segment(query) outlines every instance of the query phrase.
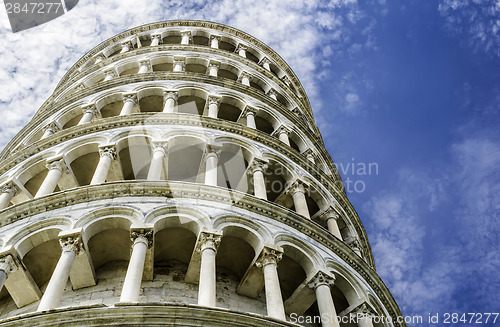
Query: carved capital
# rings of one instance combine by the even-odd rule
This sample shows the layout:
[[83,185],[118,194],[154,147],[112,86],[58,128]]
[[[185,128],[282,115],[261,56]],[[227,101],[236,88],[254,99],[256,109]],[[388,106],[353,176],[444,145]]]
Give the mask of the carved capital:
[[351,238],[346,241],[346,244],[352,249],[356,251],[360,251],[361,249],[360,245],[359,240],[355,238]]
[[302,154],[308,159],[312,158],[313,160],[315,157],[315,155],[313,150],[309,148],[310,149],[305,150]]
[[376,314],[372,308],[365,302],[352,311],[354,313],[359,317],[360,316],[364,316],[367,318],[369,318],[375,315],[377,315]]
[[266,161],[262,159],[258,158],[254,158],[248,168],[248,172],[252,174],[253,174],[257,171],[263,171],[267,169],[268,167],[268,165]]
[[0,186],[0,193],[10,193],[13,195],[15,195],[18,191],[19,193],[19,189],[14,182],[10,181]]
[[105,54],[100,53],[96,55],[95,58],[95,62],[97,63],[102,61],[106,59],[107,58],[103,55]]
[[206,147],[206,153],[207,157],[211,156],[215,156],[218,158],[222,149],[219,145],[209,144],[207,144]]
[[152,34],[151,36],[151,40],[158,39],[158,43],[161,44],[162,42],[162,35],[159,33],[155,33],[157,34]]
[[209,62],[208,69],[214,68],[219,69],[221,64],[221,62],[213,60],[212,60]]
[[179,65],[183,68],[185,67],[186,63],[186,62],[185,58],[174,58],[174,59],[173,63],[174,67]]
[[221,241],[222,237],[222,233],[215,231],[214,232],[202,231],[199,236],[197,244],[196,251],[201,253],[202,252],[208,249],[210,249],[216,252]]
[[288,192],[292,195],[293,195],[298,192],[303,193],[305,194],[308,189],[309,186],[303,181],[298,179],[290,185]]
[[164,155],[162,156],[167,156],[168,150],[168,142],[166,141],[153,141],[152,144],[153,148],[153,152],[160,152]]
[[133,45],[131,41],[129,40],[121,43],[122,49],[129,49],[127,50],[133,49]]
[[100,113],[95,104],[91,104],[82,108],[83,115],[84,114],[89,113],[93,115],[94,117],[98,115]]
[[115,70],[113,69],[109,69],[102,72],[104,73],[106,77],[110,77],[113,78],[117,77],[117,74]]
[[220,97],[212,95],[210,95],[209,97],[208,95],[207,104],[210,105],[214,104],[218,106],[219,106],[220,102]]
[[267,95],[271,97],[272,96],[276,97],[278,93],[273,89],[271,88],[267,93]]
[[59,126],[54,122],[50,122],[50,123],[46,125],[43,129],[44,132],[50,131],[51,133],[55,133],[60,130]]
[[145,66],[149,69],[147,70],[150,71],[152,70],[152,68],[151,64],[150,59],[143,59],[139,61],[139,66]]
[[131,231],[131,240],[133,245],[140,242],[146,244],[149,249],[153,246],[153,230],[149,229],[137,229]]
[[259,65],[269,64],[272,62],[266,57],[265,57],[261,59],[259,63]]
[[326,220],[325,221],[329,219],[336,219],[334,220],[340,219],[340,217],[339,213],[335,210],[333,206],[329,206],[321,215],[322,219]]
[[312,278],[312,279],[308,284],[309,288],[315,289],[321,285],[325,285],[329,287],[333,285],[335,281],[335,277],[320,271]]
[[287,127],[283,125],[281,125],[271,134],[275,135],[286,134],[288,136],[291,132],[290,128]]
[[123,101],[126,102],[131,102],[135,105],[137,105],[138,101],[137,96],[135,93],[125,93],[127,94],[123,94]]
[[168,99],[173,99],[175,101],[179,100],[178,99],[178,91],[169,90],[165,90],[163,94],[165,102]]
[[292,85],[291,84],[291,82],[289,78],[285,75],[280,79],[288,86]]
[[250,82],[252,78],[252,75],[249,73],[245,71],[242,71],[237,81],[240,82],[245,78],[247,78]]
[[243,111],[243,114],[246,118],[249,115],[251,115],[255,116],[258,111],[256,108],[252,107],[247,105]]
[[239,52],[241,50],[246,51],[248,50],[248,46],[242,44],[238,44],[235,50],[235,52]]
[[65,163],[63,158],[58,158],[54,159],[50,159],[47,161],[46,168],[49,170],[55,170],[53,169],[59,170],[62,172],[66,171],[67,169],[67,167]]
[[59,241],[63,252],[68,252],[70,251],[77,255],[82,251],[84,250],[83,243],[80,235],[74,235],[70,236],[65,236],[60,238]]
[[191,40],[192,35],[191,31],[182,31],[181,33],[180,31],[181,37],[183,37],[188,36]]
[[99,147],[99,153],[100,157],[107,156],[111,158],[111,160],[113,160],[117,159],[117,154],[116,149],[114,145],[105,145]]
[[0,258],[0,271],[2,271],[7,275],[11,272],[12,272],[16,271],[19,267],[14,258],[11,254],[8,254]]
[[283,253],[280,249],[273,248],[269,247],[264,247],[256,262],[256,266],[260,268],[262,268],[270,264],[272,264],[277,265],[280,260],[282,259]]
[[210,41],[213,41],[211,40],[216,39],[217,41],[221,41],[221,36],[217,35],[211,35],[210,37]]

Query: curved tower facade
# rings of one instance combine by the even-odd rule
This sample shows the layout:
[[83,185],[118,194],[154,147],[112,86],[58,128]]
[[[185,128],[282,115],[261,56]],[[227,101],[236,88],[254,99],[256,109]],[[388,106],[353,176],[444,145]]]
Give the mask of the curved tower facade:
[[224,25],[199,21],[168,21],[141,26],[119,34],[93,48],[71,68],[28,125],[17,134],[0,155],[0,282],[0,326],[54,325],[83,326],[117,325],[244,326],[403,326],[396,320],[401,314],[391,294],[376,273],[371,249],[360,219],[344,193],[340,177],[322,141],[305,92],[291,68],[269,47],[246,33]]

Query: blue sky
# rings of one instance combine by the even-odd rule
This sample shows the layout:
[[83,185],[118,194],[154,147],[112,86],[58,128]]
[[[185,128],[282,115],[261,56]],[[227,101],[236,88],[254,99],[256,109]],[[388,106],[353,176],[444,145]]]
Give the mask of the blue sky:
[[349,195],[367,230],[379,272],[406,315],[453,312],[498,312],[500,308],[500,128],[500,2],[491,0],[384,0],[372,1],[338,0],[239,1],[219,0],[149,1],[146,6],[132,0],[83,0],[69,13],[47,24],[15,34],[11,33],[5,11],[0,9],[0,113],[4,120],[0,127],[0,149],[24,125],[53,90],[57,82],[75,61],[99,42],[131,27],[160,20],[185,18],[213,20],[239,28],[263,40],[280,54],[298,75],[307,91],[328,150],[341,170],[349,165],[377,164],[379,172],[369,175],[346,173],[343,177],[357,182],[359,192],[353,191]]

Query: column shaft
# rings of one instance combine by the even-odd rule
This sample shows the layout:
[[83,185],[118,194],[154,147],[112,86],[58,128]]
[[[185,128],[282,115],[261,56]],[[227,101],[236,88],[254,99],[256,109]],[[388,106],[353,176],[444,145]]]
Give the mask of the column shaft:
[[219,47],[219,38],[217,37],[212,37],[211,40],[211,48],[213,48],[218,49]]
[[71,250],[63,250],[63,251],[43,296],[38,307],[38,311],[43,311],[53,309],[58,307],[60,303],[64,290],[68,281],[69,276],[71,268],[75,258],[75,253]]
[[208,117],[217,118],[218,116],[218,103],[212,102],[209,104],[208,113]]
[[120,113],[120,116],[129,115],[132,113],[135,103],[134,101],[130,100],[125,100],[124,104]]
[[330,286],[327,284],[321,284],[317,286],[315,291],[320,315],[322,318],[324,314],[328,319],[322,319],[322,326],[325,327],[340,327],[340,326],[337,320],[337,315],[332,296],[331,297]]
[[209,75],[212,76],[217,77],[218,75],[218,67],[213,65],[209,67]]
[[205,183],[207,185],[217,186],[217,171],[218,159],[217,154],[213,153],[209,153],[207,156],[206,161]]
[[267,194],[264,175],[263,171],[260,169],[255,169],[253,175],[254,189],[254,193],[256,197],[267,200]]
[[138,74],[140,74],[147,73],[149,69],[147,65],[141,65],[139,69]]
[[202,251],[201,256],[201,264],[200,275],[199,288],[198,303],[199,305],[215,307],[216,305],[216,253],[214,249],[209,246]]
[[53,193],[62,175],[62,168],[58,167],[60,168],[49,168],[49,171],[44,180],[42,184],[36,194],[34,198],[37,198]]
[[7,278],[8,277],[6,272],[2,270],[0,270],[0,289],[1,291],[3,287]]
[[336,218],[331,217],[327,219],[327,225],[329,232],[338,238],[338,239],[343,240],[343,239],[341,235]]
[[246,116],[247,127],[251,128],[256,129],[256,124],[255,117],[253,112],[249,112]]
[[283,301],[281,293],[278,274],[277,269],[277,264],[271,263],[264,266],[263,269],[265,284],[266,303],[268,316],[272,317],[277,319],[286,320]]
[[134,243],[131,256],[128,267],[120,299],[120,302],[138,302],[145,260],[148,246],[146,241],[139,236]]
[[14,192],[8,192],[10,191],[1,193],[0,198],[0,210],[1,210],[7,207],[10,203],[14,195]]
[[160,149],[156,149],[154,150],[149,170],[147,178],[149,180],[160,180],[164,171],[164,160],[166,155],[166,151],[162,148]]
[[279,140],[285,144],[289,146],[290,146],[290,143],[288,135],[285,131],[281,131],[279,134]]
[[297,190],[292,195],[295,208],[295,211],[299,214],[307,218],[311,218],[309,212],[305,195],[303,191]]
[[90,185],[94,185],[104,183],[106,180],[107,175],[113,158],[109,155],[101,155],[100,158],[99,162],[95,171],[92,179]]
[[88,123],[93,119],[94,115],[92,112],[86,111],[88,112],[85,112],[80,121],[78,124],[78,125],[82,125]]

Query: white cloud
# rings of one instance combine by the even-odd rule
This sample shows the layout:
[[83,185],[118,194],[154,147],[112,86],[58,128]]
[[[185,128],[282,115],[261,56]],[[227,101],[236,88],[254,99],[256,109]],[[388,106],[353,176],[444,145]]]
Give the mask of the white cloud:
[[341,43],[347,41],[340,38],[354,23],[342,22],[341,15],[346,15],[351,22],[357,22],[363,15],[355,0],[342,0],[326,3],[320,0],[255,1],[231,0],[206,1],[198,0],[172,1],[148,1],[147,5],[140,4],[133,0],[109,0],[101,1],[80,1],[74,9],[63,16],[45,24],[16,34],[11,33],[5,11],[0,14],[1,36],[2,47],[0,51],[0,86],[3,92],[0,96],[0,115],[7,117],[4,123],[0,125],[0,146],[5,145],[28,120],[53,90],[62,76],[82,55],[100,42],[120,32],[139,25],[167,19],[202,19],[224,23],[243,30],[262,40],[274,49],[287,61],[297,74],[305,87],[311,100],[317,118],[321,118],[318,77],[324,68],[323,62],[328,61],[330,56],[339,49]]
[[441,15],[445,20],[445,24],[448,30],[464,39],[465,43],[473,48],[477,51],[483,51],[500,57],[500,5],[498,0],[441,0],[439,4],[438,9]]

